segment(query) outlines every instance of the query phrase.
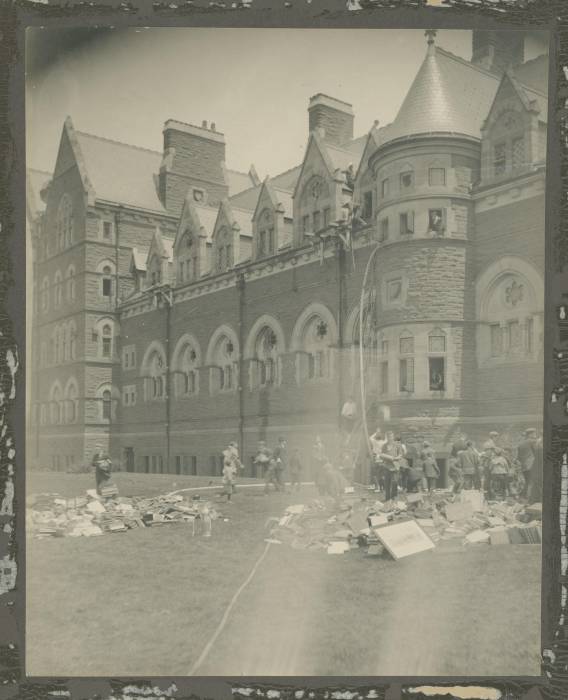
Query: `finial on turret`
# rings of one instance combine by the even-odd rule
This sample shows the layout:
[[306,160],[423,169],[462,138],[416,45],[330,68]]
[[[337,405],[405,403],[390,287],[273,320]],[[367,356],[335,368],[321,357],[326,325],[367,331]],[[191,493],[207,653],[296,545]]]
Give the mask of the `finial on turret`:
[[427,38],[427,43],[429,46],[435,43],[435,38],[437,34],[437,30],[433,29],[427,29],[424,34]]

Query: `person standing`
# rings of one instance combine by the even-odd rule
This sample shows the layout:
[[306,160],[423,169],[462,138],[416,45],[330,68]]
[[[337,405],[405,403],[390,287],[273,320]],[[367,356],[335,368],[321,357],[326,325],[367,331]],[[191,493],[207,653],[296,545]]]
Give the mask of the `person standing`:
[[298,491],[300,490],[301,482],[301,474],[303,469],[300,458],[299,449],[297,448],[293,448],[289,464],[291,484],[291,489]]
[[382,449],[386,442],[382,435],[380,427],[377,428],[374,434],[370,436],[371,456],[371,484],[375,486],[375,490],[379,491],[383,483],[383,476],[382,461],[381,457]]
[[482,446],[481,466],[481,470],[483,477],[483,487],[489,499],[492,497],[491,486],[492,481],[491,476],[491,468],[490,470],[491,461],[494,456],[494,450],[498,447],[497,442],[500,434],[494,430],[489,433],[489,438]]
[[398,488],[400,469],[403,453],[401,444],[396,442],[394,434],[391,430],[386,433],[386,441],[383,445],[380,456],[384,467],[385,489],[385,500],[387,501],[395,499],[398,493]]
[[229,502],[236,488],[236,480],[239,469],[244,469],[239,457],[238,446],[233,440],[223,452],[223,459],[222,482],[224,486],[224,492]]
[[460,431],[456,434],[456,438],[452,446],[450,456],[456,458],[458,457],[459,453],[467,448],[467,439],[465,435]]
[[407,459],[407,449],[406,445],[402,442],[402,438],[398,436],[394,439],[400,446],[402,450],[402,455],[400,463],[400,486],[403,491],[406,491],[408,487],[408,479],[409,463]]
[[464,490],[470,490],[474,489],[477,482],[478,482],[480,462],[479,457],[473,446],[473,442],[468,440],[465,445],[465,449],[460,451],[457,456],[458,465],[464,477]]
[[288,465],[288,452],[287,443],[284,437],[279,437],[278,445],[276,447],[273,453],[274,458],[276,461],[276,476],[281,490],[285,491],[286,489],[284,479],[284,473]]
[[324,445],[320,435],[316,435],[315,443],[312,448],[312,465],[314,481],[320,495],[323,495],[323,468],[327,461],[325,446]]
[[424,467],[424,473],[427,480],[428,490],[430,493],[435,488],[440,475],[440,471],[435,458],[435,454],[429,442],[424,440],[422,449],[421,456]]
[[270,451],[267,447],[265,441],[259,441],[256,455],[255,456],[253,462],[255,466],[255,471],[258,478],[259,475],[264,479],[270,458]]
[[357,406],[352,396],[349,396],[342,407],[341,414],[341,427],[345,434],[345,444],[349,443],[352,434],[355,426],[357,415]]
[[270,490],[270,485],[274,486],[275,491],[279,492],[281,490],[279,481],[277,473],[277,463],[271,451],[269,454],[269,460],[266,468],[265,475],[265,486],[264,493],[268,494]]
[[524,431],[524,438],[517,448],[517,459],[520,463],[524,481],[524,486],[521,495],[525,498],[529,498],[530,496],[532,471],[535,463],[536,455],[536,431],[533,427]]
[[448,476],[452,479],[453,483],[453,493],[458,494],[460,493],[464,485],[464,475],[459,465],[459,461],[457,457],[450,456],[448,462]]
[[492,452],[492,456],[490,462],[490,472],[491,476],[490,493],[495,496],[504,500],[506,498],[508,489],[507,485],[509,473],[508,463],[504,456],[501,448],[495,447]]
[[101,445],[97,445],[97,450],[93,458],[92,464],[95,470],[95,478],[97,494],[101,495],[101,490],[110,484],[111,479],[112,463],[107,453],[103,450]]

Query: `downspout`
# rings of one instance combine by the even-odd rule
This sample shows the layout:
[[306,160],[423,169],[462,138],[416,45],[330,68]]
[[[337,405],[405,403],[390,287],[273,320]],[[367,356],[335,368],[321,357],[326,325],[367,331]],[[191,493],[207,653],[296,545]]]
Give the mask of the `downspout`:
[[171,308],[173,301],[171,286],[165,291],[166,311],[166,336],[165,340],[166,348],[165,389],[166,395],[165,415],[166,423],[166,458],[165,473],[169,473],[170,468],[171,436],[171,395],[170,386],[171,382],[170,361],[171,318]]
[[245,453],[244,430],[244,386],[245,382],[244,371],[244,333],[245,297],[245,280],[244,273],[237,274],[237,282],[239,313],[238,328],[239,354],[238,391],[239,416],[238,419],[239,449],[242,462],[244,459]]
[[[120,222],[123,208],[120,204],[118,209],[115,213],[114,218],[114,233],[115,255],[115,282],[114,305],[114,314],[115,322],[118,322],[119,290],[119,283],[120,279],[119,270],[119,265],[120,259],[119,254]],[[114,338],[115,352],[115,357],[119,357],[119,362],[121,362],[122,333],[120,333]],[[114,356],[111,366],[111,388],[115,385],[116,373],[116,365]],[[112,410],[111,411],[111,420],[109,426],[109,454],[111,451],[111,439],[113,435],[113,431]],[[121,411],[121,403],[118,399],[117,404],[119,408],[115,413],[116,419]],[[117,455],[120,462],[122,455]],[[111,394],[111,402],[114,401]]]
[[344,402],[344,374],[343,367],[344,327],[344,313],[345,261],[345,252],[342,243],[337,243],[338,259],[338,292],[339,296],[338,303],[338,397],[339,408],[337,417],[339,430],[341,431],[341,413]]

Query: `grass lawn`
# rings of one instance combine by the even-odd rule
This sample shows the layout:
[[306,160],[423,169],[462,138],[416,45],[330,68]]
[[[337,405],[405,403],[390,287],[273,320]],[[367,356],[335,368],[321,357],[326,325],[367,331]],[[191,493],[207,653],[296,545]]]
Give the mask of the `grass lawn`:
[[[540,547],[528,545],[462,548],[459,540],[441,543],[434,551],[395,562],[384,558],[366,558],[358,551],[336,556],[273,545],[234,607],[226,625],[197,675],[538,675],[540,647]],[[191,527],[183,523],[94,537],[27,541],[27,674],[35,676],[186,676],[220,622],[228,603],[263,551],[266,518],[282,513],[286,505],[314,496],[309,487],[300,495],[262,494],[262,489],[240,489],[232,505],[220,507],[229,522],[215,521],[212,538],[191,537]],[[210,482],[208,478],[161,475],[116,474],[122,495],[152,495]],[[93,484],[90,475],[29,474],[28,493],[57,492],[66,496],[78,495]]]

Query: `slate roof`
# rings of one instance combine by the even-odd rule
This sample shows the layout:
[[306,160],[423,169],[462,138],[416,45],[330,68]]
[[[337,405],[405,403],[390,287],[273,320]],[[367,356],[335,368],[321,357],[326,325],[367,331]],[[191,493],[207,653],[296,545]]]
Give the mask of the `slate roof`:
[[209,207],[193,204],[194,208],[199,218],[200,223],[206,233],[206,237],[207,243],[211,241],[214,228],[218,212],[218,207]]
[[235,206],[241,208],[254,210],[256,206],[262,185],[262,184],[249,188],[237,194],[230,197],[231,206]]
[[83,157],[88,176],[92,184],[97,198],[153,211],[164,212],[164,208],[159,200],[153,176],[158,174],[163,155],[159,152],[76,131],[76,135]]
[[281,204],[284,210],[284,216],[287,218],[292,218],[293,214],[293,203],[292,192],[287,191],[275,188],[273,188],[277,201]]
[[234,221],[239,225],[240,229],[240,235],[248,236],[252,236],[252,222],[253,210],[248,210],[237,208],[231,205],[231,209],[233,216]]
[[530,89],[536,90],[543,94],[548,94],[548,75],[549,59],[548,55],[541,55],[515,67],[514,72],[515,76],[519,82]]
[[233,170],[227,169],[226,171],[229,189],[229,196],[232,196],[250,188],[254,184],[249,174]]
[[298,178],[300,174],[302,165],[300,164],[282,173],[271,178],[271,183],[274,188],[290,191],[294,190]]
[[446,132],[480,138],[480,129],[490,109],[500,81],[499,77],[452,54],[436,46],[431,46],[393,122],[378,138],[383,142],[419,134]]

